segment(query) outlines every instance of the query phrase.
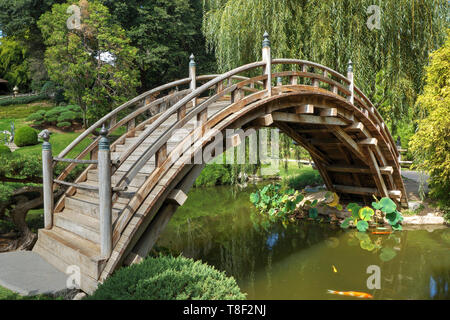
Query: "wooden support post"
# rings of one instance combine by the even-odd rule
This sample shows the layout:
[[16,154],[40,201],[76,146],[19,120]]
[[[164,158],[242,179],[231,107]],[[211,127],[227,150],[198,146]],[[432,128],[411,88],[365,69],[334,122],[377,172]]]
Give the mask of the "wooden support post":
[[98,162],[99,197],[99,212],[100,234],[100,249],[102,258],[109,258],[112,251],[112,197],[111,174],[111,161],[109,140],[107,137],[108,130],[103,126],[100,132],[101,138],[99,143]]
[[109,124],[109,128],[112,128],[117,122],[117,115],[113,115],[110,120]]
[[[192,53],[190,57],[189,68],[189,76],[191,80],[190,83],[190,88],[193,92],[196,88],[196,65],[193,54]],[[196,105],[196,98],[192,99],[193,107],[197,106]]]
[[44,130],[41,135],[44,140],[42,147],[42,157],[43,179],[43,189],[44,211],[44,225],[45,229],[51,229],[53,225],[53,205],[54,201],[53,196],[53,161],[51,145],[49,142],[50,136],[48,131]]
[[290,76],[289,81],[290,79],[290,84],[293,85],[297,85],[298,83],[298,77],[296,76]]
[[240,89],[236,89],[231,92],[231,103],[237,102],[243,99],[245,95],[244,96],[244,91]]
[[253,121],[256,126],[265,127],[269,126],[273,124],[273,119],[271,114],[267,114],[258,118]]
[[156,152],[155,157],[155,163],[156,167],[161,167],[163,162],[167,159],[167,143],[163,144],[160,149]]
[[349,60],[348,67],[347,77],[350,82],[349,87],[350,94],[349,99],[348,99],[351,104],[354,104],[354,77],[353,68],[353,64],[351,60]]
[[388,195],[388,191],[387,189],[375,156],[370,147],[366,146],[364,148],[365,153],[367,156],[368,163],[372,173],[373,178],[376,184],[378,191],[381,195],[383,197],[387,197]]
[[204,125],[207,121],[207,108],[205,108],[205,109],[198,113],[197,116],[197,125],[202,127],[201,131],[201,135],[202,137],[205,131]]
[[186,105],[184,105],[180,107],[177,112],[177,120],[179,121],[183,119],[185,117],[186,113]]
[[264,72],[264,75],[267,75],[267,79],[265,81],[265,88],[263,89],[267,90],[268,96],[272,96],[271,83],[271,51],[270,44],[269,35],[267,31],[263,34],[264,39],[262,43],[262,60],[267,63],[266,64]]
[[337,108],[325,108],[327,109],[322,109],[320,113],[320,116],[331,117],[336,117],[338,113],[337,110]]
[[131,119],[133,120],[128,121],[127,126],[127,131],[130,131],[134,129],[135,127],[136,121],[135,123],[135,118]]

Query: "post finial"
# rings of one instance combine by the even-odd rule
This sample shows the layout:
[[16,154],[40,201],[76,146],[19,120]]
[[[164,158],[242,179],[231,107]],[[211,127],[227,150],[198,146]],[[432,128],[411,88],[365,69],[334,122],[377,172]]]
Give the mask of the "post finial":
[[263,39],[262,46],[265,47],[270,47],[270,44],[269,35],[267,31],[265,31],[265,33],[263,35],[264,41]]
[[352,63],[351,59],[349,59],[348,66],[348,70],[346,71],[350,72],[353,72],[353,61]]
[[38,136],[38,137],[43,139],[44,141],[48,143],[50,138],[50,133],[48,129],[45,129],[39,133]]
[[106,127],[104,122],[102,125],[102,127],[99,133],[102,137],[106,137],[107,133],[108,135],[108,129],[107,131]]
[[195,66],[196,64],[194,59],[195,57],[192,52],[189,58],[190,58],[190,60],[189,65],[191,66]]

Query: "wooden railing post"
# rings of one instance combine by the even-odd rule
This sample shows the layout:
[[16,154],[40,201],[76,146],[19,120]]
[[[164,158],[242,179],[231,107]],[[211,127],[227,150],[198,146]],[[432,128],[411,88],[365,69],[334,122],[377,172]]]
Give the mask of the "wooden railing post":
[[111,160],[109,139],[106,137],[108,132],[104,124],[100,132],[101,138],[99,142],[98,160],[99,202],[100,239],[101,255],[104,258],[109,258],[112,251],[112,197],[111,174]]
[[[192,53],[190,57],[189,68],[189,76],[191,80],[190,83],[190,88],[193,92],[196,88],[196,64],[194,58],[195,58],[193,54]],[[195,97],[192,101],[194,108],[196,105],[196,99]]]
[[54,202],[53,195],[53,161],[51,144],[49,142],[50,137],[49,132],[45,130],[41,135],[44,141],[42,148],[42,155],[43,177],[43,189],[44,211],[44,223],[45,229],[51,229],[53,225],[53,206]]
[[349,60],[348,64],[347,77],[349,80],[350,81],[349,86],[350,95],[349,100],[351,104],[354,104],[354,77],[353,68],[353,64],[351,60]]
[[267,79],[265,81],[265,87],[264,89],[268,91],[268,96],[272,96],[271,83],[271,51],[270,44],[269,35],[267,31],[263,34],[264,39],[262,43],[262,60],[267,63],[266,64],[264,71],[264,75],[267,75]]

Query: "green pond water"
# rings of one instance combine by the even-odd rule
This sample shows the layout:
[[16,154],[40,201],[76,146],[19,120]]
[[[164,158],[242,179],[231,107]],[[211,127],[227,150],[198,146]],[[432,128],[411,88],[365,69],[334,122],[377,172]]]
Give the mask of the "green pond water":
[[[327,290],[368,292],[376,299],[449,299],[450,265],[450,228],[406,230],[389,235],[374,235],[370,233],[359,233],[354,230],[344,230],[326,223],[300,221],[285,228],[277,223],[264,230],[259,226],[257,216],[249,200],[249,195],[256,188],[252,186],[243,190],[227,187],[199,188],[191,190],[187,201],[177,211],[156,245],[157,250],[201,260],[235,277],[243,292],[247,293],[247,299],[355,299],[359,298],[328,294]],[[380,271],[380,288],[367,288],[367,280],[374,272],[367,273],[368,266],[378,266]]]

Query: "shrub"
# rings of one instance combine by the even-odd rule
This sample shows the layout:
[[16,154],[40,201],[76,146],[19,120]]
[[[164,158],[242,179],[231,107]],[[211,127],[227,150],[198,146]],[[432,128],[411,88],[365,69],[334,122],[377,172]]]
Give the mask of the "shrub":
[[86,298],[93,300],[115,299],[120,300],[127,300],[131,299],[140,300],[190,300],[199,299],[203,300],[230,299],[245,299],[245,295],[240,290],[234,278],[226,276],[224,272],[220,272],[213,267],[198,261],[181,257],[161,256],[156,258],[148,258],[139,264],[133,265],[119,270],[102,284],[99,287],[93,295]]
[[55,107],[47,111],[43,110],[40,110],[28,116],[27,121],[33,121],[33,125],[55,125],[55,124],[59,127],[68,127],[72,125],[77,121],[81,121],[82,115],[81,108],[77,105],[69,105],[65,106],[61,106]]
[[38,142],[38,138],[37,131],[32,128],[27,126],[28,127],[22,127],[18,129],[17,130],[15,134],[14,141],[15,144],[19,147],[27,146],[32,145],[36,145]]
[[230,171],[229,166],[225,165],[215,164],[208,164],[202,171],[198,177],[195,182],[195,187],[203,186],[207,186],[222,185],[231,184],[231,175]]
[[46,94],[38,94],[40,95],[24,96],[13,98],[9,98],[0,100],[0,106],[14,105],[21,104],[26,104],[34,102],[44,100],[49,98]]
[[2,145],[0,145],[0,154],[10,154],[11,152],[11,151],[8,146]]
[[322,185],[323,181],[318,171],[314,170],[309,170],[311,171],[305,171],[298,175],[294,177],[288,179],[287,183],[289,187],[298,190],[300,190],[304,188],[309,185],[311,186],[318,185]]

